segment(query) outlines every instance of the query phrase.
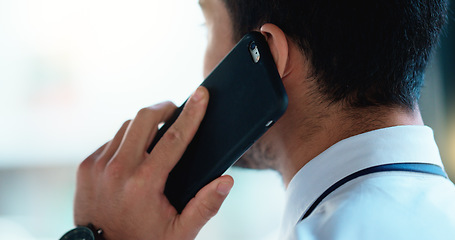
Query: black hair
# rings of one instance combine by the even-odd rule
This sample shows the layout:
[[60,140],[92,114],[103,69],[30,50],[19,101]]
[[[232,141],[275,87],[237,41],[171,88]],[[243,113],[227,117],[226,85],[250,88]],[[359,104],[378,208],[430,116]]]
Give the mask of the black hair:
[[434,47],[438,42],[440,33],[447,19],[448,0],[383,0],[373,1],[349,0],[223,0],[232,20],[233,25],[234,41],[238,41],[245,33],[258,28],[266,23],[273,23],[282,29],[285,34],[297,44],[312,64],[313,75],[317,81],[320,92],[330,101],[347,103],[350,107],[388,106],[404,106],[413,110],[420,96],[420,90],[423,84],[423,74]]

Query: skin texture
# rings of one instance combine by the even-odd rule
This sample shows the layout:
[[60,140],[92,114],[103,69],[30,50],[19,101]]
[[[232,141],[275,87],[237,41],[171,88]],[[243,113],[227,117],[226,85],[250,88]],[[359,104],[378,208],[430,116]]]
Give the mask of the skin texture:
[[200,230],[210,218],[214,216],[217,212],[233,185],[233,179],[229,176],[222,176],[200,190],[183,211],[181,215],[172,207],[163,193],[167,176],[181,156],[194,135],[204,115],[209,97],[208,91],[201,86],[189,101],[179,118],[166,133],[149,155],[146,150],[157,130],[158,123],[162,122],[168,118],[176,108],[172,103],[167,102],[142,109],[132,121],[126,121],[114,138],[82,162],[78,170],[74,212],[75,225],[86,225],[90,222],[104,230],[106,239],[194,239]]
[[[274,169],[280,172],[286,187],[294,175],[309,161],[337,142],[349,137],[376,129],[400,125],[423,125],[419,108],[410,111],[404,107],[375,107],[356,109],[345,106],[341,103],[335,105],[320,92],[315,80],[310,73],[312,67],[309,61],[295,43],[285,35],[281,29],[274,24],[266,23],[258,29],[266,38],[288,95],[289,101],[287,110],[280,120],[275,123],[244,155],[236,164],[236,166],[259,169]],[[208,33],[208,42],[204,65],[204,73],[206,77],[235,44],[233,40],[232,21],[224,4],[221,0],[200,0],[200,4],[205,16]]]
[[[233,179],[229,176],[222,176],[203,188],[179,215],[169,203],[163,193],[164,187],[168,174],[179,159],[194,135],[204,115],[210,94],[201,86],[189,101],[179,118],[160,140],[151,153],[147,155],[146,150],[157,131],[158,124],[168,119],[176,107],[169,102],[142,109],[132,121],[127,121],[112,140],[103,146],[81,163],[78,171],[74,213],[75,225],[85,225],[91,223],[104,230],[106,239],[194,239],[199,231],[211,217],[215,215],[233,185]],[[354,135],[381,128],[400,125],[423,125],[418,108],[410,111],[405,108],[378,107],[355,109],[328,101],[318,92],[318,86],[310,74],[311,66],[295,43],[286,36],[280,28],[267,22],[258,30],[266,37],[289,99],[288,109],[281,119],[245,154],[238,164],[249,168],[271,168],[280,172],[286,186],[299,169],[319,154],[337,142]],[[201,0],[200,4],[204,14],[208,31],[208,42],[204,63],[204,75],[206,77],[235,44],[232,40],[232,25],[227,10],[221,0]]]

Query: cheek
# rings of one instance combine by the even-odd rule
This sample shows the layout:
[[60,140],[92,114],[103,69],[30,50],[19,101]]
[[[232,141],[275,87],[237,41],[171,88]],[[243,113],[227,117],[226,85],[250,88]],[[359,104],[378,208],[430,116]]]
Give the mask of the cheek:
[[205,79],[214,68],[216,65],[216,60],[214,56],[214,51],[211,44],[209,43],[207,46],[204,57],[203,72],[203,78]]
[[231,41],[230,42],[231,36],[224,32],[217,32],[215,31],[213,35],[211,34],[209,35],[208,42],[205,53],[204,57],[203,72],[204,80],[208,76],[219,63],[229,52],[233,48],[235,44]]

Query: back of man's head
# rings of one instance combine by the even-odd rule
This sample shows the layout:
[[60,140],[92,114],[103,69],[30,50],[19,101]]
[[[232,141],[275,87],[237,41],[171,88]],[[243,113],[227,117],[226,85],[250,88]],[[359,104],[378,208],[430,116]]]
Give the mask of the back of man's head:
[[224,0],[233,23],[234,41],[238,40],[247,32],[258,28],[265,23],[273,23],[282,29],[286,35],[296,43],[312,64],[313,75],[317,81],[321,93],[329,102],[341,102],[352,107],[387,106],[400,106],[413,109],[420,95],[420,90],[423,83],[423,74],[433,48],[437,43],[442,28],[446,21],[448,0],[389,0],[371,1],[349,0],[345,1],[331,0]]

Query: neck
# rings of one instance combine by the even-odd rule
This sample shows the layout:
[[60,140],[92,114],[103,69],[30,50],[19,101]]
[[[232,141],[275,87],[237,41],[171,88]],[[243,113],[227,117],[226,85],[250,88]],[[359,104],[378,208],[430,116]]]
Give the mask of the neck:
[[[336,143],[344,139],[363,133],[382,128],[404,125],[424,125],[418,108],[412,111],[404,108],[396,107],[374,107],[361,109],[347,110],[339,106],[321,106],[321,104],[311,105],[311,102],[307,105],[303,104],[295,105],[290,103],[288,110],[295,113],[283,116],[283,122],[279,125],[280,137],[279,141],[273,141],[281,143],[276,148],[277,155],[280,159],[277,165],[278,170],[282,175],[284,183],[287,186],[296,173],[311,160]],[[292,109],[299,106],[311,106],[309,107],[299,107],[302,109]],[[300,111],[303,114],[295,114]],[[291,119],[296,117],[297,115],[298,119]]]

